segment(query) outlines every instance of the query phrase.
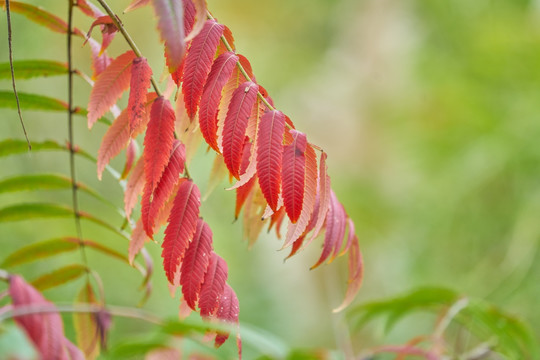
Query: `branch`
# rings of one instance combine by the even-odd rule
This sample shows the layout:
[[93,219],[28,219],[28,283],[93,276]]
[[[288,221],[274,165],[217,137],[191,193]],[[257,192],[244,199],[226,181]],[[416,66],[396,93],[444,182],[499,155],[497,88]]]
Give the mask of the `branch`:
[[23,132],[27,142],[29,151],[32,149],[31,144],[28,137],[24,123],[21,111],[19,99],[16,86],[13,63],[12,40],[11,20],[10,11],[10,0],[5,1],[7,19],[8,33],[8,41],[9,55],[10,67],[12,82],[13,91],[16,99],[18,113]]

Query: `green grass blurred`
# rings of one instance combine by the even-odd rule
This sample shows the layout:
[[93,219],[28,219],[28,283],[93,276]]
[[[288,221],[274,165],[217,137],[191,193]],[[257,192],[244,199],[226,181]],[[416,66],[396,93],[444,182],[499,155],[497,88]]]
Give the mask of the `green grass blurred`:
[[[340,0],[298,0],[263,2],[244,0],[208,1],[209,8],[219,21],[232,28],[238,51],[250,59],[258,82],[267,89],[277,104],[312,141],[326,150],[333,187],[356,223],[365,262],[365,281],[357,303],[394,295],[422,285],[446,286],[462,293],[484,299],[527,321],[540,335],[539,288],[540,188],[540,2],[531,0],[470,1],[466,0]],[[203,215],[214,231],[215,250],[229,262],[229,281],[240,297],[240,320],[275,335],[291,348],[344,347],[344,315],[330,313],[343,296],[346,278],[345,258],[312,272],[308,270],[318,257],[319,243],[283,264],[285,253],[276,251],[282,246],[273,236],[262,236],[250,252],[241,240],[241,223],[233,223],[234,198],[223,182],[202,207]],[[13,15],[14,59],[65,59],[65,39]],[[109,303],[133,306],[140,279],[134,270],[92,253],[88,262],[102,274]],[[0,225],[1,258],[25,244],[74,231],[72,220],[8,224]],[[120,16],[159,77],[163,68],[162,54],[149,7]],[[51,153],[1,159],[0,178],[24,172],[68,172],[68,155]],[[419,321],[395,330],[384,341],[376,325],[351,334],[356,351],[387,341],[401,343],[430,328],[430,321]],[[63,143],[67,137],[65,114],[24,113],[31,141],[54,138]],[[169,297],[160,263],[160,246],[148,244],[155,261],[154,292],[145,308],[160,315],[175,315],[178,303]],[[90,162],[77,160],[78,177],[121,206],[122,190],[109,175],[100,183]],[[65,77],[18,82],[19,91],[35,92],[64,99],[66,95]],[[77,119],[75,137],[78,145],[95,154],[105,129],[101,124],[88,132],[84,119]],[[19,269],[29,279],[64,264],[81,261],[78,253]],[[204,190],[213,157],[200,148],[189,171]],[[0,206],[39,198],[70,204],[70,193],[1,195]],[[126,252],[126,242],[84,222],[83,234]],[[15,111],[1,110],[1,138],[22,137]],[[119,224],[122,218],[84,195],[80,197],[83,208]],[[147,328],[145,324],[122,321],[116,323],[111,342]],[[69,303],[82,284],[78,283],[45,292],[48,298]],[[78,39],[74,46],[76,66],[89,73],[88,51]],[[76,80],[76,104],[86,104],[89,86]],[[30,1],[65,17],[65,3]],[[109,53],[116,55],[128,49],[118,35]],[[89,21],[79,13],[74,21],[85,32]],[[0,39],[3,61],[8,61],[6,35]],[[110,3],[120,14],[129,1],[115,1]],[[246,359],[259,352],[248,345]],[[10,83],[2,80],[1,89],[10,90]],[[119,169],[122,160],[112,162]],[[6,28],[3,16],[0,27]]]

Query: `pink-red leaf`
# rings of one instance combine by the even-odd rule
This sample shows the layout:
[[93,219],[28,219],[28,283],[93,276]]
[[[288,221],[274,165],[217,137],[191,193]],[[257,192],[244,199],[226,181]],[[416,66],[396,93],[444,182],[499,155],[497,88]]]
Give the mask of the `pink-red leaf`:
[[12,275],[9,279],[9,292],[13,303],[14,309],[21,308],[44,307],[54,311],[40,313],[36,313],[14,317],[15,322],[22,327],[39,352],[40,358],[47,359],[57,359],[66,360],[70,358],[70,355],[74,355],[74,359],[84,359],[82,353],[75,348],[64,336],[63,325],[60,315],[56,312],[53,304],[45,299],[36,289],[27,283],[20,276]]
[[175,140],[170,155],[168,162],[158,183],[152,192],[149,183],[146,183],[143,194],[142,204],[142,219],[145,231],[149,237],[153,237],[156,218],[160,210],[170,196],[175,186],[184,170],[185,160],[185,147],[179,140]]
[[181,266],[180,284],[182,285],[182,291],[185,300],[189,307],[194,310],[197,302],[206,271],[208,267],[212,250],[212,232],[209,226],[200,218],[197,223],[197,228],[193,239],[190,243]]
[[174,139],[174,132],[175,114],[170,102],[162,97],[158,97],[152,105],[148,126],[144,140],[144,151],[143,153],[145,178],[151,192],[154,190],[168,162]]
[[291,222],[296,223],[302,211],[304,199],[305,171],[305,164],[306,160],[305,155],[307,144],[307,139],[305,134],[292,130],[293,140],[291,144],[284,147],[282,165],[282,191],[285,208]]
[[153,0],[152,2],[158,21],[158,25],[157,26],[160,33],[160,36],[165,45],[165,49],[166,63],[169,69],[169,72],[172,73],[176,71],[182,61],[185,52],[183,14],[183,7],[181,1],[159,0]]
[[232,175],[238,179],[242,156],[244,140],[249,118],[251,114],[251,111],[256,102],[258,90],[258,85],[250,81],[242,84],[234,91],[229,107],[227,115],[225,120],[223,132],[223,153],[224,161]]
[[228,52],[221,55],[214,61],[203,90],[200,103],[199,118],[200,130],[209,146],[219,152],[217,141],[217,115],[219,103],[221,99],[221,92],[231,75],[239,58],[233,52]]
[[[225,284],[225,287],[222,295],[220,298],[217,312],[216,317],[220,320],[224,322],[234,324],[238,324],[239,318],[239,303],[236,294],[229,284]],[[229,333],[224,333],[218,332],[218,333],[215,339],[215,346],[218,347],[222,345],[226,341],[229,336]],[[239,343],[239,356],[241,353],[241,346]]]
[[[236,188],[236,200],[235,215],[235,219],[237,219],[243,205],[254,186],[257,178],[251,178],[247,183],[242,186]],[[240,169],[240,173],[244,174],[247,169],[249,165],[249,161],[253,144],[246,141],[244,145],[241,165]]]
[[224,26],[213,20],[207,20],[202,30],[193,40],[185,60],[183,78],[183,84],[182,89],[187,113],[190,118],[194,118],[197,110],[207,76],[210,70],[214,57],[218,43],[223,32]]
[[93,69],[92,79],[96,79],[111,63],[113,59],[108,56],[106,52],[101,53],[101,45],[97,41],[92,38],[89,38],[88,41],[90,45],[91,49],[92,57],[92,71]]
[[308,244],[318,235],[324,224],[326,217],[330,204],[330,197],[331,187],[330,178],[327,174],[327,170],[326,161],[327,155],[323,152],[320,159],[318,186],[319,202],[319,206],[316,217],[316,221],[313,232],[308,242]]
[[223,259],[213,252],[211,254],[210,260],[203,282],[201,289],[199,303],[200,313],[202,317],[208,317],[214,315],[218,307],[219,300],[224,290],[228,274],[228,268],[226,263]]
[[116,33],[118,29],[109,15],[103,15],[98,17],[91,25],[89,30],[87,34],[87,38],[89,38],[92,31],[95,26],[100,25],[102,34],[102,42],[99,54],[101,55],[107,48],[113,40]]
[[282,142],[285,125],[285,116],[278,109],[264,114],[259,125],[258,135],[257,164],[257,174],[261,190],[270,208],[275,212],[277,209],[277,205],[280,192],[281,182],[282,152]]
[[349,231],[350,242],[348,270],[349,274],[348,279],[348,285],[345,297],[343,302],[340,306],[333,310],[333,312],[338,312],[346,308],[353,300],[361,287],[363,275],[363,266],[362,255],[359,248],[359,242],[354,230],[354,226],[350,226]]
[[133,60],[133,65],[131,73],[130,86],[130,90],[127,111],[130,124],[130,134],[134,132],[135,129],[139,127],[144,120],[144,116],[146,111],[147,91],[150,86],[152,71],[148,64],[147,59],[140,57]]
[[128,146],[126,150],[126,160],[123,171],[122,170],[121,178],[122,180],[126,178],[130,172],[137,156],[138,150],[138,146],[137,142],[132,139],[131,141],[130,139]]
[[124,110],[114,121],[108,129],[103,138],[98,152],[97,167],[98,178],[101,180],[103,171],[110,160],[119,154],[128,144],[130,139],[129,130],[129,122],[127,114],[127,111]]
[[195,232],[199,213],[200,201],[200,192],[196,185],[190,180],[182,182],[175,198],[173,206],[168,220],[169,224],[165,231],[165,237],[162,246],[163,249],[162,254],[165,272],[170,283],[174,284],[174,275],[182,261],[186,250]]
[[302,211],[297,222],[294,224],[290,224],[288,228],[285,242],[283,247],[287,247],[292,243],[298,245],[296,242],[306,230],[313,217],[313,212],[316,204],[317,186],[317,164],[316,153],[312,146],[308,144],[305,153],[305,180],[304,199]]
[[325,221],[326,225],[326,229],[322,253],[316,264],[311,267],[311,269],[318,267],[321,264],[331,255],[334,250],[334,254],[330,260],[334,258],[337,253],[336,248],[339,250],[344,234],[346,221],[345,214],[342,206],[337,199],[337,198],[332,190],[330,192],[330,206]]
[[132,62],[136,55],[130,50],[113,60],[110,64],[97,78],[94,86],[91,91],[88,107],[88,127],[91,128],[97,120],[108,111],[110,107],[114,105],[121,96],[124,91],[128,89],[130,83]]

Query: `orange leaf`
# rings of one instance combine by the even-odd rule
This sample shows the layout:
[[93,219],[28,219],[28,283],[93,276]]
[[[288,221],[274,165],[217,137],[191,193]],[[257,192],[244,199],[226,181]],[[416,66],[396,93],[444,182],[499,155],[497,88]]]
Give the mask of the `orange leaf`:
[[97,170],[98,178],[101,180],[104,169],[111,159],[118,155],[128,144],[130,139],[129,130],[129,120],[125,109],[114,121],[108,129],[103,138],[98,152],[97,165]]
[[97,120],[107,112],[116,102],[121,96],[124,91],[128,89],[130,81],[132,62],[136,55],[130,50],[113,60],[107,68],[98,76],[94,85],[91,91],[88,107],[88,127],[91,128]]

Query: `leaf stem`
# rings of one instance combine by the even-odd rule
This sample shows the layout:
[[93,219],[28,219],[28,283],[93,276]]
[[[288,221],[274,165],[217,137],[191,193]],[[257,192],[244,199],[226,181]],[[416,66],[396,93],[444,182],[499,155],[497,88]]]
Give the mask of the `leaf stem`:
[[[142,54],[133,40],[129,34],[124,27],[118,16],[114,13],[105,0],[97,0],[111,18],[114,24],[121,33],[128,44],[136,55],[138,57],[142,57]],[[151,76],[151,82],[154,89],[158,97],[163,95],[162,94],[153,76]]]
[[11,15],[10,17],[10,0],[5,1],[7,19],[8,35],[8,41],[9,55],[10,67],[12,83],[13,90],[16,100],[18,113],[23,132],[27,142],[29,151],[32,149],[30,141],[26,130],[21,111],[19,98],[16,86],[14,71],[13,63],[12,40]]

